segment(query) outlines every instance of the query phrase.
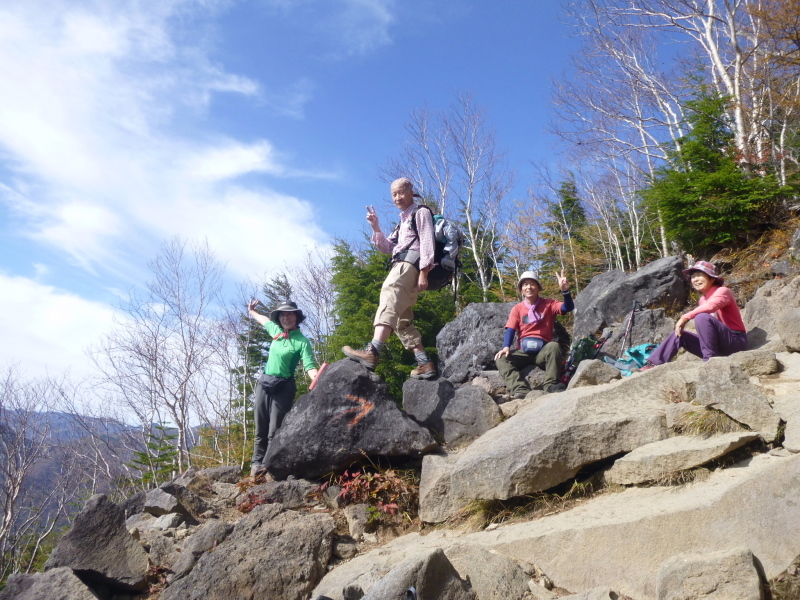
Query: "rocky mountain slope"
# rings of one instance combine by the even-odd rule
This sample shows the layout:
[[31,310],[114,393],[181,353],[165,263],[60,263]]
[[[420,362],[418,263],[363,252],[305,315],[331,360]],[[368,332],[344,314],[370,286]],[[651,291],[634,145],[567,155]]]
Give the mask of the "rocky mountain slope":
[[[589,599],[763,599],[796,576],[800,541],[800,278],[770,281],[760,289],[744,311],[752,349],[732,356],[703,362],[686,355],[671,364],[627,377],[599,361],[584,361],[566,393],[547,395],[536,389],[524,399],[508,402],[490,359],[503,305],[472,305],[440,334],[439,348],[448,378],[406,383],[402,411],[395,406],[379,378],[351,360],[333,364],[317,389],[298,400],[270,450],[272,472],[280,482],[243,481],[234,466],[187,472],[177,480],[116,505],[100,495],[92,498],[48,561],[45,573],[11,578],[0,600],[206,598],[376,600],[404,599],[412,586],[418,599],[526,600],[563,597]],[[370,530],[367,506],[343,506],[334,489],[320,491],[314,477],[348,468],[358,456],[421,459],[419,514],[425,529],[393,538]],[[647,289],[641,277],[616,275],[594,293],[605,300],[592,308],[591,327],[619,326],[624,307],[611,307],[615,285],[647,307],[633,323],[629,345],[658,340],[671,329],[662,307],[665,293],[680,294],[680,261],[672,257],[648,266],[658,289]],[[585,481],[588,476],[601,491],[572,507],[524,516],[474,531],[455,526],[462,515],[497,502],[511,503]],[[540,375],[535,371],[527,375],[535,387]]]

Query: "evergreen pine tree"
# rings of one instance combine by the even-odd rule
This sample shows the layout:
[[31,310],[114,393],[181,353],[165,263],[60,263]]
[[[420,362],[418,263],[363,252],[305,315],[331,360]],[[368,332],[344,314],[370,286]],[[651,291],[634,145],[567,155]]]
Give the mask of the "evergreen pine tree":
[[761,176],[745,172],[736,164],[733,135],[724,118],[724,109],[728,98],[701,88],[696,99],[686,102],[687,120],[691,128],[690,133],[678,141],[677,148],[670,153],[671,165],[660,169],[650,188],[642,192],[646,201],[661,210],[669,237],[680,242],[688,249],[698,252],[715,250],[725,245],[745,241],[761,213],[785,191],[771,173]]

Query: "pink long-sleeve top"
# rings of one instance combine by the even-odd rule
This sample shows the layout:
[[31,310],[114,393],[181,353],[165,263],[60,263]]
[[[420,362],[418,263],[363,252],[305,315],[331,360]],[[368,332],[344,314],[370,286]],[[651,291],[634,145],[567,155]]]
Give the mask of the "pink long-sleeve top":
[[415,250],[420,252],[420,260],[419,269],[421,270],[433,264],[434,252],[434,232],[433,221],[430,210],[418,210],[416,214],[416,221],[419,238],[416,237],[412,228],[410,219],[413,211],[418,205],[413,203],[400,213],[400,227],[396,244],[388,239],[382,231],[374,232],[371,239],[379,251],[385,254],[394,254],[407,249]]
[[684,314],[683,317],[687,319],[694,319],[699,313],[710,313],[718,319],[731,330],[742,332],[746,331],[739,308],[732,293],[729,288],[720,286],[713,286],[703,294],[699,300],[699,306],[693,310]]

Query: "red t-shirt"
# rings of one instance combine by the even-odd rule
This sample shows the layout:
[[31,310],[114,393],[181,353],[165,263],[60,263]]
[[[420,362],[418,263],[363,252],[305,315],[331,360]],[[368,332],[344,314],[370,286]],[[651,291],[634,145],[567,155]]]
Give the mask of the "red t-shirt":
[[563,302],[552,299],[540,298],[538,304],[535,308],[536,312],[541,315],[541,319],[535,323],[528,323],[528,309],[523,301],[514,306],[511,311],[505,327],[515,329],[518,333],[520,339],[524,337],[537,337],[542,339],[546,342],[552,342],[553,335],[555,316],[560,314],[563,306]]

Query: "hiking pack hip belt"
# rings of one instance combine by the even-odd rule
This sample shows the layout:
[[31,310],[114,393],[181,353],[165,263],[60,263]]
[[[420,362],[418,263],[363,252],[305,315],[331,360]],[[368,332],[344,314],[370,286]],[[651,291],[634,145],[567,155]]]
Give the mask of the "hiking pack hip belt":
[[520,349],[524,352],[530,354],[534,354],[539,352],[543,347],[546,343],[543,339],[535,337],[523,337],[520,341]]
[[420,252],[417,250],[406,249],[399,252],[392,257],[392,264],[399,262],[406,262],[410,264],[419,269],[420,260],[421,256]]

